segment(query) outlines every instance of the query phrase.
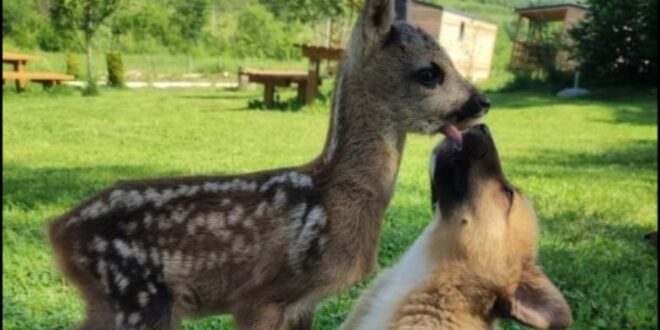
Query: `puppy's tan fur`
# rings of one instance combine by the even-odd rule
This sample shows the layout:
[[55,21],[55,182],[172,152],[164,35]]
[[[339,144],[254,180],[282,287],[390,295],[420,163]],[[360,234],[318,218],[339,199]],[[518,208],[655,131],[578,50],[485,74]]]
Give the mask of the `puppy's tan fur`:
[[[471,187],[468,200],[444,210],[438,209],[433,221],[411,249],[403,256],[401,261],[378,280],[376,285],[364,296],[354,313],[344,325],[344,329],[369,329],[381,324],[381,328],[398,329],[491,329],[497,318],[506,317],[537,328],[566,328],[571,322],[570,309],[561,294],[546,276],[537,264],[537,219],[531,204],[525,196],[514,190],[511,200],[503,186],[509,186],[502,173],[478,173],[483,169],[492,170],[493,166],[470,167],[467,184]],[[499,160],[492,144],[492,154],[470,162],[495,162],[499,168]],[[401,283],[400,278],[413,276],[418,283]],[[388,292],[399,292],[392,301],[387,301]],[[442,146],[439,157],[446,153]],[[420,272],[419,276],[409,275],[415,272]],[[410,265],[423,265],[418,268]]]

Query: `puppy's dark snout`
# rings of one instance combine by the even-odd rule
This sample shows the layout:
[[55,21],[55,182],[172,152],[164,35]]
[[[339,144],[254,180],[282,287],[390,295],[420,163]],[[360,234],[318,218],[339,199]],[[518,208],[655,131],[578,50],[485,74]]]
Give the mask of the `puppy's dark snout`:
[[483,124],[479,124],[481,125],[478,125],[478,129],[483,133],[486,135],[490,135],[490,132],[487,126],[488,125]]

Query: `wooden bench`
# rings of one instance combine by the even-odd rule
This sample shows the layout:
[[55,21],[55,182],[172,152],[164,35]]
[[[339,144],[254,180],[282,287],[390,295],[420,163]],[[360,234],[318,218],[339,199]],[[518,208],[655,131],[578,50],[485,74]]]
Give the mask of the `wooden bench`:
[[[319,86],[310,86],[311,81],[309,72],[299,71],[285,71],[267,70],[245,69],[241,68],[238,73],[240,81],[243,76],[247,76],[249,82],[259,83],[264,85],[264,102],[267,107],[271,107],[274,102],[274,97],[275,87],[288,87],[295,83],[298,88],[298,97],[302,102],[309,103],[314,99],[315,95],[309,91],[315,89]],[[316,85],[320,84],[321,80],[315,80]]]
[[64,81],[69,81],[74,80],[74,76],[59,73],[43,72],[25,72],[3,71],[2,76],[3,82],[3,86],[6,81],[16,80],[19,84],[19,90],[22,90],[25,86],[25,81],[31,81],[41,83],[44,87],[48,87],[59,84]]
[[59,73],[43,72],[28,72],[24,69],[28,62],[33,60],[35,57],[30,55],[10,52],[3,52],[2,57],[3,63],[13,64],[14,71],[3,71],[3,85],[4,87],[5,81],[12,80],[16,81],[17,92],[23,90],[27,84],[28,81],[32,81],[40,83],[45,87],[49,87],[54,85],[59,84],[63,81],[69,81],[74,79],[74,76]]

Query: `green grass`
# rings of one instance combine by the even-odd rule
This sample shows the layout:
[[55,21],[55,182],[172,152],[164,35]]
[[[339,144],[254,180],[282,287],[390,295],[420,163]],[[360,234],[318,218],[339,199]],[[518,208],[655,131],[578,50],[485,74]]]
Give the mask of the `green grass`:
[[[239,67],[248,67],[258,69],[267,69],[276,70],[280,69],[301,70],[307,70],[308,63],[304,59],[287,61],[256,58],[242,59],[224,56],[213,56],[209,55],[188,57],[184,54],[122,54],[126,80],[133,81],[183,80],[188,81],[201,80],[224,80],[235,81]],[[35,51],[21,51],[38,57],[26,66],[27,71],[35,71],[66,72],[66,53],[59,53]],[[104,52],[98,51],[93,55],[94,71],[97,78],[105,80],[107,76],[106,56]],[[80,62],[80,73],[86,76],[86,62],[84,54],[76,54]],[[11,68],[7,64],[7,69]]]
[[[50,248],[45,239],[44,223],[117,180],[166,175],[182,175],[223,171],[235,173],[302,163],[316,155],[323,145],[328,121],[327,105],[322,102],[301,111],[259,111],[245,109],[249,99],[259,97],[259,91],[233,92],[214,90],[168,90],[112,91],[103,89],[100,98],[83,98],[77,93],[33,91],[19,95],[5,91],[3,101],[3,329],[68,329],[82,318],[82,306],[73,289],[65,283],[52,264]],[[598,100],[562,100],[537,93],[491,94],[495,107],[486,118],[496,138],[507,176],[531,196],[541,221],[540,262],[572,306],[576,329],[656,329],[657,253],[642,240],[643,233],[657,229],[657,106],[654,95],[620,95]],[[380,266],[388,266],[407,248],[430,220],[427,156],[438,139],[413,135],[408,141],[394,199],[386,214],[379,257]],[[315,329],[335,329],[341,323],[368,280],[340,295],[326,300],[318,310]],[[186,322],[186,329],[229,329],[232,321],[225,317]],[[520,328],[507,323],[505,329]]]

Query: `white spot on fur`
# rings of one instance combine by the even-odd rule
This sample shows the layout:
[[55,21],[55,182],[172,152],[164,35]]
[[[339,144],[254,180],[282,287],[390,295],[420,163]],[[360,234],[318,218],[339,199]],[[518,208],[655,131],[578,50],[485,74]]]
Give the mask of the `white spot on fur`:
[[129,315],[128,322],[131,325],[136,325],[141,321],[141,317],[139,313],[135,312]]
[[189,197],[195,195],[201,188],[198,186],[193,186],[187,191],[186,196]]
[[288,177],[287,173],[283,173],[272,177],[263,184],[262,185],[259,190],[260,192],[264,192],[270,189],[274,184],[279,183],[283,183],[286,179]]
[[121,328],[123,324],[124,320],[125,317],[123,312],[119,312],[115,317],[115,323],[117,328]]
[[207,192],[215,193],[221,190],[220,184],[215,182],[208,182],[203,185],[203,189]]
[[149,296],[147,292],[145,291],[140,291],[138,294],[138,302],[141,307],[145,307],[149,302]]
[[134,243],[131,244],[131,248],[133,256],[135,256],[136,260],[137,260],[138,264],[143,265],[146,263],[148,258],[147,253],[145,250],[141,248],[138,244],[134,242]]
[[147,286],[147,290],[148,290],[150,294],[155,295],[157,292],[157,290],[154,284],[152,283],[148,283]]
[[71,216],[73,217],[69,218],[65,224],[65,228],[67,228],[72,225],[76,223],[80,220],[80,218],[76,216]]
[[145,199],[155,205],[156,205],[161,198],[161,195],[153,188],[149,188],[145,191],[144,195]]
[[324,210],[320,205],[316,205],[311,209],[307,215],[302,230],[297,228],[302,224],[302,221],[297,221],[290,225],[294,227],[293,233],[299,233],[295,243],[291,244],[288,253],[290,267],[295,271],[301,271],[301,265],[313,241],[319,237],[321,230],[325,227],[327,216]]
[[124,293],[126,289],[130,283],[129,279],[126,277],[120,272],[115,272],[114,275],[114,280],[115,284],[119,289],[121,293]]
[[243,228],[250,230],[254,228],[254,220],[253,218],[248,216],[247,219],[246,217],[242,223]]
[[280,189],[278,189],[273,198],[273,207],[276,209],[280,209],[286,205],[287,201],[287,196],[284,190]]
[[264,217],[268,208],[268,203],[264,201],[260,202],[256,209],[254,213],[254,216],[258,218]]
[[175,192],[176,194],[180,196],[184,196],[187,195],[190,189],[190,186],[186,185],[179,185]]
[[243,235],[235,235],[232,245],[232,253],[236,255],[237,254],[245,253],[244,248],[245,250],[245,244],[244,240]]
[[150,253],[151,261],[154,265],[159,266],[161,262],[161,257],[156,248],[155,247],[151,247],[150,249]]
[[108,242],[109,241],[105,240],[98,236],[94,236],[93,240],[92,241],[92,249],[97,252],[102,253],[106,251],[107,250]]
[[107,262],[103,259],[99,259],[97,263],[96,268],[97,273],[99,274],[101,283],[105,292],[108,293],[110,292],[107,269],[108,271]]
[[207,259],[206,269],[213,269],[215,265],[218,261],[218,256],[216,252],[214,251],[212,252],[211,252]]
[[289,217],[293,219],[299,219],[303,216],[307,206],[306,203],[299,203],[301,204],[297,204],[294,208],[291,209],[289,213]]
[[290,172],[286,172],[272,177],[263,184],[262,185],[259,190],[261,192],[266,192],[275,185],[283,183],[288,181],[292,186],[299,188],[308,188],[312,186],[312,180],[309,176],[296,172],[292,171]]
[[230,212],[228,216],[228,224],[232,226],[234,226],[242,219],[244,214],[244,210],[242,206],[240,205],[236,205]]
[[167,189],[163,190],[160,196],[161,197],[160,199],[156,201],[155,205],[156,207],[160,207],[171,200],[172,199],[178,197],[174,191],[173,189]]
[[170,216],[173,221],[177,224],[182,224],[189,214],[189,211],[182,208],[183,207],[178,207],[172,212]]
[[226,242],[231,238],[232,232],[228,230],[224,229],[222,229],[214,231],[215,236],[217,236],[220,240],[222,242]]
[[97,201],[93,203],[85,208],[80,212],[80,217],[84,219],[89,219],[97,217],[107,212],[108,211],[108,207],[103,201],[99,200],[97,200]]
[[131,250],[127,244],[123,241],[118,239],[114,239],[113,242],[114,247],[121,257],[126,258],[131,256]]

